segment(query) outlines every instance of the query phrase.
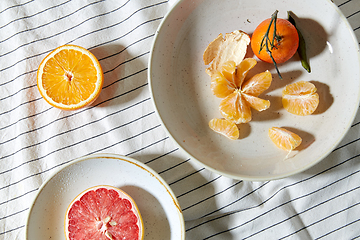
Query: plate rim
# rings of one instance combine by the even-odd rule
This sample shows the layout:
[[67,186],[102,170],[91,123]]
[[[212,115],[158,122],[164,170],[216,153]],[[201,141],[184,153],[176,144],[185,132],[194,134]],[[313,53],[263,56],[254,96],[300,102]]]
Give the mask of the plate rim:
[[133,158],[118,154],[108,153],[97,153],[83,156],[72,160],[64,165],[59,169],[55,171],[42,183],[37,192],[30,205],[27,215],[25,229],[25,239],[29,239],[28,238],[29,227],[31,214],[33,210],[35,204],[41,193],[49,182],[59,173],[72,165],[85,161],[93,159],[108,158],[114,159],[127,162],[133,164],[141,169],[146,171],[152,175],[166,190],[172,199],[175,207],[176,207],[180,223],[181,237],[182,240],[185,240],[185,223],[182,211],[180,205],[176,196],[173,191],[165,180],[154,170],[150,167],[143,163]]
[[[348,122],[344,127],[343,133],[326,152],[324,152],[322,156],[308,164],[299,169],[291,171],[281,174],[275,174],[270,177],[252,176],[241,174],[237,175],[223,172],[218,170],[199,160],[185,149],[174,137],[170,132],[165,122],[158,109],[157,104],[155,100],[156,96],[154,94],[152,83],[152,65],[154,64],[153,59],[154,51],[157,41],[162,29],[166,23],[167,20],[174,11],[184,2],[189,0],[178,0],[171,8],[168,12],[164,17],[158,27],[155,33],[154,39],[152,43],[148,64],[148,74],[147,74],[151,99],[157,115],[163,125],[166,132],[172,141],[185,153],[193,160],[197,163],[209,170],[217,174],[234,179],[240,180],[251,181],[263,181],[276,180],[286,178],[297,174],[305,171],[309,169],[323,160],[335,149],[348,132],[359,110],[357,107],[354,111]],[[339,15],[341,21],[345,23],[346,27],[350,34],[353,44],[354,49],[357,53],[358,61],[360,64],[360,47],[357,42],[357,38],[354,31],[349,22],[345,16],[336,4],[330,0],[317,0],[326,2],[331,5],[336,13]],[[357,97],[357,105],[360,105],[360,90]],[[358,70],[360,76],[360,66]],[[205,1],[203,0],[196,0],[199,1]],[[360,78],[358,79],[360,82]]]

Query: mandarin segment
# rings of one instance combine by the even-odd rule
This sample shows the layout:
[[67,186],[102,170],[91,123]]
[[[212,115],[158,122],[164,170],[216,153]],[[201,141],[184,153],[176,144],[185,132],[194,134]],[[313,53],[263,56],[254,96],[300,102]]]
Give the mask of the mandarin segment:
[[234,74],[236,69],[236,63],[233,61],[227,61],[229,62],[225,62],[221,67],[221,72],[226,79],[232,80],[234,78]]
[[284,108],[289,112],[296,115],[304,116],[312,114],[317,108],[319,103],[319,96],[316,92],[317,90],[314,84],[306,81],[299,81],[286,86],[282,92],[282,103]]
[[267,70],[267,71],[257,74],[242,84],[242,91],[247,94],[250,95],[257,97],[258,96],[270,87],[272,81],[272,77],[271,73]]
[[298,135],[284,128],[277,127],[273,127],[268,130],[268,135],[269,137],[275,145],[279,148],[289,152],[293,150],[301,144],[302,140],[302,138]]
[[270,106],[270,102],[269,100],[265,100],[248,94],[244,93],[242,95],[249,105],[254,109],[258,111],[263,111],[269,108]]
[[239,138],[239,130],[237,126],[234,122],[224,119],[220,119],[217,118],[210,120],[209,125],[210,129],[220,134],[225,136],[230,139],[235,140]]
[[240,87],[242,84],[248,73],[257,63],[257,61],[253,58],[247,58],[243,60],[237,67],[235,82],[238,87]]
[[236,90],[221,101],[220,104],[219,109],[222,116],[226,119],[232,121],[237,124],[250,122],[252,118],[251,115],[251,110],[249,105],[246,101],[243,95],[239,90]]
[[224,98],[230,94],[236,89],[236,85],[232,82],[228,80],[224,76],[224,75],[219,72],[217,72],[211,76],[211,83],[210,87],[212,92],[215,96],[220,98]]

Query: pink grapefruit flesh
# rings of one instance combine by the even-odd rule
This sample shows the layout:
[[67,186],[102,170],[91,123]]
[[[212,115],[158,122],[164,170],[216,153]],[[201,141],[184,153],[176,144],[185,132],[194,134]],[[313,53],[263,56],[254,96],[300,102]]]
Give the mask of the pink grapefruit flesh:
[[65,234],[67,240],[75,240],[86,239],[90,240],[94,239],[99,240],[119,240],[117,239],[138,240],[143,239],[143,222],[139,211],[133,199],[123,191],[117,188],[109,186],[96,186],[86,190],[77,196],[70,204],[66,213],[65,220]]

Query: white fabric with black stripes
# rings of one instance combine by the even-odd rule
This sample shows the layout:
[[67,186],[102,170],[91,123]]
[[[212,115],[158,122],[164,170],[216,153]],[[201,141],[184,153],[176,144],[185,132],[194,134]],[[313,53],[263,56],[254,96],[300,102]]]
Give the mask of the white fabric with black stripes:
[[[151,102],[147,77],[147,65],[156,29],[175,1],[148,0],[1,0],[0,6],[0,239],[24,239],[26,219],[30,204],[42,183],[55,171],[75,158],[94,153],[115,153],[135,158],[157,171],[171,187],[178,198],[185,218],[187,239],[354,239],[360,236],[360,112],[356,117],[350,131],[341,143],[324,161],[305,172],[285,179],[268,182],[248,182],[234,180],[214,174],[198,165],[175,146],[162,127]],[[104,70],[105,82],[99,99],[90,107],[74,112],[62,111],[49,106],[41,97],[36,86],[36,71],[41,60],[53,49],[64,44],[76,44],[89,49],[99,60]],[[353,28],[358,39],[360,39],[360,0],[333,0],[345,15]]]

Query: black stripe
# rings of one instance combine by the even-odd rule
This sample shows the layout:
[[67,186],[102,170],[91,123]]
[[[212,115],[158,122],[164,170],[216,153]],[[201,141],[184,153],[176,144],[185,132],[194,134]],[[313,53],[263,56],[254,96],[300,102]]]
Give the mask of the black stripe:
[[[108,71],[104,72],[104,74],[107,73],[114,71],[115,69],[125,64],[137,59],[150,53],[149,51],[146,52],[141,54],[135,57],[122,62],[121,63],[117,65],[113,68]],[[115,82],[112,83],[104,87],[103,88],[103,89],[108,87],[114,84]]]
[[[47,157],[52,154],[63,150],[80,144],[106,134],[119,128],[127,125],[140,120],[154,113],[155,112],[150,113],[142,116],[134,120],[128,122],[122,125],[116,127],[112,129],[97,135],[66,146],[52,151],[41,157],[28,161],[28,163],[30,162],[37,161],[43,158]],[[100,152],[107,149],[129,140],[135,138],[155,129],[159,127],[161,125],[157,125],[155,126],[150,128],[132,136],[125,139],[116,143],[112,144],[102,148],[88,153],[88,155],[89,155]],[[47,169],[47,170],[27,176],[15,182],[13,182],[5,186],[1,187],[0,186],[0,190],[2,190],[14,185],[15,185],[25,180],[33,177],[48,171],[51,169]],[[56,167],[60,166],[66,163],[65,161],[64,163],[54,166]],[[0,204],[0,205],[7,202],[8,201],[1,203]],[[15,199],[18,198],[17,196]]]
[[193,188],[190,190],[177,196],[177,198],[179,198],[199,189],[205,186],[209,185],[209,184],[214,182],[222,177],[220,174],[219,176],[218,176],[215,178],[211,180],[208,180],[206,183],[199,186],[195,188]]
[[223,209],[228,207],[236,203],[253,194],[260,189],[269,183],[271,181],[267,181],[269,182],[266,182],[257,188],[251,191],[244,195],[240,198],[221,207],[219,207],[214,211],[208,213],[200,217],[203,218],[204,218],[210,215],[220,211]]
[[359,13],[360,13],[360,9],[359,11],[357,11],[353,13],[346,17],[347,18],[349,18]]
[[[315,239],[319,239],[329,235],[344,228],[349,226],[360,221],[360,219],[356,219],[358,220],[355,220],[344,225],[331,231],[326,234],[323,235]],[[358,204],[360,203],[356,203],[356,205]],[[356,238],[351,238],[354,239]],[[357,237],[359,237],[358,235]]]
[[[55,137],[65,134],[72,131],[72,130],[76,130],[92,124],[100,121],[113,115],[119,114],[119,113],[129,109],[145,102],[149,100],[149,98],[142,100],[130,106],[124,108],[112,113],[105,116],[104,117],[94,121],[78,127],[76,129],[72,129],[63,133],[59,133],[56,135],[49,138],[44,141],[37,144],[33,144],[32,146],[35,146],[39,144],[44,143],[50,140]],[[2,172],[0,172],[0,175],[14,170],[26,164],[34,161],[35,160],[31,160],[27,162],[24,162],[21,164],[17,166],[10,169],[8,169]],[[52,122],[58,121],[61,119],[57,119]],[[0,159],[5,158],[9,156],[4,156]],[[62,117],[65,118],[67,117]]]
[[[38,145],[45,143],[50,140],[52,139],[60,136],[80,129],[90,125],[101,121],[111,116],[119,113],[126,110],[131,108],[137,105],[141,104],[146,101],[150,99],[148,97],[147,99],[140,101],[130,106],[124,108],[115,112],[114,112],[96,120],[89,122],[85,124],[71,129],[54,135],[45,140],[27,146],[19,149],[16,151],[12,153],[1,157],[0,159],[2,159],[7,158],[16,154],[26,149],[31,148]],[[0,172],[0,175],[8,171],[8,170],[4,172]],[[56,121],[55,119],[54,123]]]
[[101,2],[105,1],[106,0],[101,0],[97,2],[93,2],[86,5],[78,9],[67,15],[65,15],[59,18],[48,22],[42,25],[38,26],[34,28],[30,28],[20,31],[19,31],[14,34],[10,36],[5,39],[1,40],[0,43],[2,43],[8,40],[17,35],[27,32],[39,29],[46,26],[58,21],[66,18],[69,17],[74,14],[88,7]]
[[166,172],[179,166],[191,160],[189,159],[187,159],[175,165],[172,165],[171,167],[164,170],[158,173],[161,174],[162,174]]
[[[230,212],[221,216],[214,218],[199,224],[188,229],[185,231],[189,231],[202,225],[215,220],[235,214],[241,212],[260,207],[281,192],[286,189],[294,186],[300,183],[302,183],[314,178],[332,169],[358,157],[359,155],[350,158],[343,162],[329,168],[325,170],[300,181],[295,182],[287,185],[283,187],[278,190],[272,195],[260,203],[251,207],[246,208],[239,210]],[[302,196],[283,203],[272,209],[267,212],[269,212],[295,200],[302,198],[324,189],[353,175],[360,171],[359,169],[357,172],[353,173],[350,174],[345,177],[338,179],[332,183],[331,183],[312,192]],[[247,222],[247,223],[252,221],[256,219],[255,218],[250,221]],[[264,213],[259,216],[265,215],[265,213]],[[257,218],[260,216],[256,217]]]
[[338,7],[340,7],[352,1],[353,0],[349,0],[345,2],[338,5]]
[[138,149],[134,151],[127,154],[125,155],[128,156],[129,156],[138,152],[143,151],[143,150],[155,145],[161,142],[163,142],[168,139],[168,137],[164,137],[166,138],[163,138],[157,141],[153,142],[150,144],[148,144],[148,145]]
[[171,151],[161,155],[160,156],[146,162],[144,163],[147,164],[148,164],[161,158],[177,151],[179,149],[177,148],[176,148],[172,150]]
[[[24,132],[21,133],[11,139],[9,139],[4,142],[0,143],[0,145],[7,143],[16,139],[20,136],[39,130],[48,126],[55,122],[74,116],[93,108],[105,103],[113,100],[123,96],[127,94],[137,90],[148,85],[148,83],[146,83],[119,95],[113,97],[105,100],[96,104],[75,112],[66,116],[56,119],[53,121],[47,124],[37,128]],[[119,82],[132,77],[143,72],[147,70],[147,68],[143,68],[145,69],[139,70],[139,71],[122,78],[114,82],[115,83]],[[40,113],[43,113],[53,108],[52,107],[48,109]],[[2,131],[5,128],[10,127],[8,126],[1,128]],[[38,115],[40,114],[35,114]],[[24,120],[26,119],[25,117]]]
[[3,232],[0,232],[0,235],[2,235],[15,231],[20,229],[26,226],[24,225],[17,227],[13,229],[8,230]]
[[[10,53],[22,47],[39,41],[46,40],[64,33],[77,27],[88,21],[103,15],[106,15],[104,14],[100,15],[98,15],[90,18],[68,29],[50,36],[40,39],[35,40],[31,42],[21,45],[17,48],[0,56],[1,57]],[[9,66],[2,69],[0,69],[0,73],[1,72],[10,68],[14,66],[19,63],[29,59],[33,57],[28,57],[26,58],[21,60]],[[94,32],[96,32],[110,28],[108,25],[107,27],[99,29]],[[131,33],[132,31],[145,24],[143,23],[142,23],[130,31]],[[154,20],[149,20],[145,22],[148,23],[159,20],[160,19],[152,19]],[[112,25],[110,26],[112,27],[120,24],[125,21],[121,21],[117,23]],[[14,81],[12,80],[9,81],[4,83],[3,82],[0,86],[8,83]],[[43,53],[41,54],[46,54],[52,51],[50,50]],[[90,47],[87,49],[92,49],[95,47]],[[114,40],[110,41],[107,43],[111,42],[116,41]],[[134,15],[134,13],[130,15],[130,17]],[[112,11],[109,12],[105,14],[108,14],[112,12]],[[121,38],[120,36],[120,38],[116,38],[116,40],[117,40]],[[122,36],[126,36],[128,34],[126,34]],[[75,41],[73,40],[68,43]],[[75,40],[78,39],[80,38],[76,38]],[[135,11],[138,12],[139,10]],[[84,34],[82,37],[85,36]],[[37,56],[39,55],[38,53]]]
[[11,199],[9,199],[3,202],[0,202],[0,205],[6,204],[10,202],[18,199],[24,196],[33,192],[37,191],[39,188],[34,188],[36,189],[33,189],[21,195],[19,195]]
[[[259,217],[263,216],[275,209],[279,207],[275,207],[263,213],[258,216],[239,225],[234,227],[232,227],[226,230],[218,232],[209,236],[203,239],[209,239],[213,237],[239,228],[240,227],[244,226],[244,225],[253,221]],[[287,219],[288,220],[294,217],[313,209],[321,205],[339,197],[355,190],[360,188],[360,186],[354,188],[336,196],[328,199],[305,210],[299,213],[298,213]],[[241,238],[246,239],[252,237],[257,234],[266,230],[267,230],[272,227],[281,223],[285,222],[286,220],[282,221],[261,230],[246,237]],[[303,230],[310,226],[318,222],[316,222],[312,224],[302,228],[292,233],[281,238],[278,240],[286,238]],[[291,202],[294,200],[291,200],[286,203]],[[355,204],[357,205],[360,204],[360,202]],[[285,204],[281,204],[280,206],[284,205]]]
[[[162,18],[164,17],[159,17],[157,18],[151,19],[141,23],[128,32],[124,34],[119,37],[118,37],[106,42],[102,42],[101,44],[96,45],[89,48],[90,50],[113,42],[118,40],[128,35],[139,28],[140,27],[149,23],[150,23],[164,19]],[[95,33],[93,32],[89,32],[89,33],[73,40],[70,42],[68,43],[71,43],[76,40],[85,36],[86,36],[91,33]],[[103,30],[105,29],[100,29]]]
[[[115,56],[118,54],[122,53],[124,51],[129,48],[129,47],[141,42],[141,41],[145,40],[154,36],[154,34],[150,34],[152,35],[147,36],[132,43],[127,45],[125,48],[118,52],[110,55],[101,59],[98,60],[100,61]],[[16,92],[6,96],[2,98],[0,98],[0,102],[1,101],[14,96],[24,90],[27,90],[31,88],[36,87],[36,85],[31,85],[33,86],[28,86],[19,90]],[[33,74],[37,72],[37,68],[36,70],[32,70],[28,72],[22,73],[24,74],[19,75],[13,79],[9,81],[4,83],[0,83],[0,86],[7,84],[11,82],[12,82],[18,78],[28,74]],[[27,58],[24,59],[27,60],[30,58],[35,57],[51,52],[51,50],[49,50],[49,51],[35,55],[31,57]],[[0,114],[1,116],[1,112]]]
[[17,212],[13,213],[10,214],[0,218],[0,222],[1,221],[7,218],[12,217],[16,215],[24,212],[30,209],[28,208],[26,208]]
[[[40,41],[48,40],[56,36],[58,36],[62,34],[78,27],[86,22],[96,18],[101,17],[108,14],[113,12],[114,10],[111,11],[103,14],[102,14],[94,16],[83,21],[77,24],[70,28],[47,37],[36,39],[38,40],[31,41],[24,44],[20,45],[16,48],[10,51],[0,55],[0,58],[9,54],[21,48]],[[154,4],[137,10],[124,20],[121,21],[115,24],[102,28],[93,31],[76,38],[68,42],[68,43],[72,43],[72,42],[90,34],[105,30],[116,26],[128,20],[137,13],[148,8],[156,6],[162,4],[160,3],[156,4]],[[1,69],[0,72],[4,71],[5,69],[9,68],[8,66],[7,68]],[[148,22],[152,20],[147,21]]]
[[202,168],[189,174],[171,183],[168,185],[172,185],[177,183],[189,177],[202,171],[206,169],[204,168]]
[[150,34],[152,35],[149,35],[138,40],[130,44],[129,44],[121,50],[117,52],[107,56],[100,59],[99,58],[99,62],[103,61],[104,60],[115,56],[120,54],[131,47],[132,46],[138,43],[142,42],[142,41],[152,37],[154,37],[155,34]]
[[66,4],[72,1],[70,0],[67,1],[59,4],[60,5],[55,5],[53,6],[38,12],[36,14],[30,15],[23,17],[13,20],[2,26],[0,26],[0,30],[1,29],[7,26],[12,23],[17,22],[17,21],[27,19],[35,16],[45,12],[49,10],[53,9]]
[[8,7],[1,11],[0,10],[0,14],[10,9],[23,6],[31,2],[36,1],[34,0],[30,0],[30,1],[20,4],[15,5]]
[[358,138],[356,139],[351,141],[346,143],[347,144],[344,144],[340,146],[339,146],[332,151],[333,152],[334,152],[342,148],[346,147],[351,144],[355,143],[360,140],[360,138]]
[[[241,183],[243,183],[243,181],[239,181],[229,186],[221,191],[217,192],[217,193],[212,195],[193,204],[188,206],[188,207],[182,209],[182,211],[185,211],[193,207],[210,199],[215,197],[216,196],[221,194],[232,188],[237,185]],[[208,214],[204,215],[205,216]],[[202,216],[201,218],[203,218]]]
[[[325,220],[335,215],[345,211],[351,208],[360,204],[360,202],[358,202],[348,207],[341,210],[328,215],[326,217],[316,221],[304,227],[299,229],[296,231],[281,238],[279,239],[283,239],[293,235],[307,228]],[[326,200],[307,209],[298,213],[295,215],[293,216],[297,216],[308,211],[312,210],[317,207],[328,202],[344,195],[355,190],[360,189],[360,186],[354,188],[344,192]]]

